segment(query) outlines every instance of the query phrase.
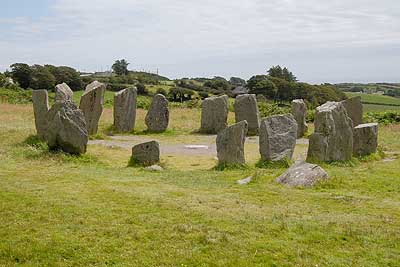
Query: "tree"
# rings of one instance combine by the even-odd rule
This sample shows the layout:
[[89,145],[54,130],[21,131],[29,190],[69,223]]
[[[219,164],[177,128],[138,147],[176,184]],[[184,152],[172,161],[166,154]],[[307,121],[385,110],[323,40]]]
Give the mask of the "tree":
[[61,66],[57,67],[52,65],[45,65],[45,69],[46,67],[52,74],[55,78],[57,84],[64,83],[68,84],[71,89],[75,91],[79,90],[83,87],[83,83],[79,73],[73,68],[65,66]]
[[282,69],[281,66],[277,65],[278,66],[273,66],[267,71],[269,76],[277,78],[283,79],[289,82],[296,82],[297,80],[297,79],[292,72],[289,71],[286,67]]
[[31,77],[30,84],[29,86],[33,89],[42,89],[51,90],[55,87],[56,81],[56,80],[52,73],[46,68],[40,65],[33,65],[31,68]]
[[112,67],[113,72],[117,74],[118,75],[127,75],[128,73],[128,67],[129,63],[124,59],[120,59],[122,60],[116,60]]
[[237,77],[231,77],[229,81],[230,83],[231,84],[236,87],[239,86],[244,86],[246,85],[246,81],[244,79]]
[[255,75],[250,78],[247,82],[247,89],[248,87],[250,93],[258,95],[262,95],[270,99],[274,99],[277,92],[277,88],[275,84],[271,81],[267,75]]
[[18,83],[22,88],[27,89],[30,85],[30,83],[32,71],[29,65],[24,63],[15,63],[10,66],[11,68],[11,77],[12,77],[14,81],[18,82]]

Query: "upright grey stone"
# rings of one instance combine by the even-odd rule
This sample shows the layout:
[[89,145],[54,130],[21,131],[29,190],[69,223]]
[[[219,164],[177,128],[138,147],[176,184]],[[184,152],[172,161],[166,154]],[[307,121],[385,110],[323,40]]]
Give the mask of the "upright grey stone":
[[32,97],[34,113],[36,130],[37,131],[37,135],[40,139],[44,139],[44,135],[47,129],[47,120],[46,116],[49,109],[48,98],[48,94],[47,90],[33,90],[32,93]]
[[135,125],[136,111],[137,92],[136,88],[127,88],[116,93],[114,97],[114,126],[117,132],[129,132],[133,130]]
[[327,162],[336,161],[345,161],[351,159],[353,150],[353,136],[352,121],[348,116],[343,104],[339,102],[328,102],[316,108],[315,123],[314,121],[315,131],[310,137],[307,157],[307,161],[323,161]]
[[260,122],[259,121],[259,111],[257,103],[256,94],[244,94],[242,95],[238,95],[235,100],[234,106],[235,112],[235,118],[237,123],[246,120],[248,123],[248,134],[253,135],[258,135]]
[[311,187],[320,181],[328,179],[329,177],[325,170],[320,167],[320,166],[313,164],[302,162],[298,162],[292,166],[284,173],[276,179],[277,182],[292,187]]
[[45,137],[46,140],[50,149],[60,149],[67,153],[76,154],[81,154],[86,152],[86,150],[88,139],[88,133],[86,128],[86,124],[83,112],[71,101],[66,101],[62,102],[56,102],[47,113],[47,117],[48,125]]
[[371,154],[376,152],[378,143],[378,123],[369,123],[367,124],[361,124],[355,127],[353,131],[354,131],[354,135],[353,154],[355,156],[363,156]]
[[216,140],[217,150],[217,155],[219,164],[224,165],[245,164],[244,145],[248,129],[247,121],[242,121],[225,129],[219,132]]
[[297,138],[300,138],[304,136],[308,129],[308,127],[306,122],[307,112],[307,108],[305,103],[303,99],[296,99],[292,101],[291,109],[291,113],[296,121],[298,126]]
[[96,134],[98,130],[98,125],[103,109],[104,94],[106,89],[106,87],[104,84],[97,81],[94,81],[86,87],[85,91],[81,98],[79,107],[83,112],[85,117],[86,125],[89,135]]
[[347,115],[352,119],[353,123],[353,127],[355,127],[360,124],[362,123],[363,111],[363,107],[360,96],[356,96],[356,97],[341,101],[341,102],[344,106],[347,112]]
[[214,134],[218,133],[223,130],[227,127],[228,111],[229,113],[228,106],[228,96],[224,95],[217,97],[210,97],[205,99],[202,104],[201,127],[200,131],[205,133]]
[[168,101],[165,97],[165,96],[161,94],[158,94],[154,96],[154,97],[145,118],[145,123],[147,127],[150,132],[161,132],[165,131],[168,127],[169,121],[169,116]]
[[297,123],[291,114],[286,115],[280,115],[272,116],[262,120],[260,126],[259,148],[262,161],[274,161],[291,160],[293,155],[296,143],[297,131]]
[[159,143],[155,141],[149,141],[151,142],[147,142],[136,145],[132,148],[132,152],[131,163],[136,164],[138,164],[146,166],[150,166],[156,164],[160,161],[160,152]]
[[70,88],[66,83],[64,83],[56,85],[55,90],[55,100],[56,102],[69,101],[73,101],[73,92]]

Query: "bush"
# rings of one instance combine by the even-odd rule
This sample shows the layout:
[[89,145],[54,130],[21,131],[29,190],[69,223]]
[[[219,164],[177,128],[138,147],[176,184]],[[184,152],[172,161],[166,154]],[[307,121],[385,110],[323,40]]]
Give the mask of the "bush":
[[144,84],[142,83],[138,83],[136,86],[138,95],[148,95],[148,90]]
[[201,91],[197,93],[199,94],[199,95],[202,100],[203,100],[209,97],[209,93],[205,92],[206,91]]
[[389,124],[400,123],[400,112],[396,111],[387,111],[383,112],[369,112],[365,115],[364,116],[364,121],[367,122],[377,122],[381,124]]
[[167,96],[167,91],[163,88],[159,88],[156,90],[156,94],[161,94],[165,96]]
[[258,105],[261,118],[262,117],[268,117],[274,115],[279,115],[286,114],[290,113],[290,107],[288,106],[284,106],[273,103],[259,102]]
[[0,98],[1,102],[6,102],[12,104],[26,104],[32,102],[32,91],[30,90],[24,90],[20,88],[15,89],[1,88],[0,89]]

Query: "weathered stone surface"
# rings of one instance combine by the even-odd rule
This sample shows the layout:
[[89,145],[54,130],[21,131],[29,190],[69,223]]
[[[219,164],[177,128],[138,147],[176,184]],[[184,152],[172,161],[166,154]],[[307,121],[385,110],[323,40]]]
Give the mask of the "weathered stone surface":
[[292,158],[294,150],[296,144],[297,130],[297,123],[291,114],[281,115],[272,116],[262,120],[260,126],[259,148],[262,160],[265,161],[276,161],[289,160]]
[[369,123],[367,124],[361,124],[355,127],[353,131],[354,131],[353,156],[363,156],[371,154],[376,152],[378,143],[378,123]]
[[62,102],[56,102],[51,108],[47,114],[47,119],[48,123],[45,138],[51,150],[52,149],[60,149],[68,153],[75,154],[81,154],[86,152],[88,137],[84,115],[82,111],[71,101],[66,101]]
[[242,185],[243,185],[247,184],[251,182],[253,178],[252,176],[245,178],[237,181],[237,184]]
[[248,123],[248,134],[253,135],[258,134],[259,130],[259,113],[256,96],[255,94],[245,94],[241,95],[238,95],[235,100],[234,106],[235,112],[235,118],[237,123],[246,120]]
[[117,132],[129,132],[133,130],[135,125],[136,114],[136,110],[137,92],[136,88],[127,88],[116,93],[114,97],[114,126]]
[[353,150],[353,137],[352,120],[347,115],[346,109],[344,107],[341,102],[328,102],[318,107],[317,107],[314,124],[315,126],[315,131],[310,137],[307,157],[307,161],[323,161],[327,162],[336,161],[345,161],[351,159]]
[[149,131],[152,132],[161,132],[165,131],[168,127],[169,121],[169,116],[168,101],[165,97],[165,96],[161,94],[158,94],[154,96],[154,97],[151,104],[145,119],[145,122]]
[[55,100],[56,102],[69,101],[73,101],[73,92],[70,88],[66,83],[64,83],[56,85],[55,90]]
[[320,167],[320,166],[313,164],[302,162],[298,162],[292,166],[283,174],[276,179],[277,182],[283,184],[293,187],[312,187],[318,182],[322,180],[328,179],[329,177],[325,170]]
[[159,143],[155,141],[149,141],[151,142],[147,142],[136,145],[132,148],[132,155],[131,162],[135,164],[138,164],[146,166],[150,166],[159,163],[160,159],[160,152]]
[[341,101],[341,102],[346,110],[347,111],[347,115],[352,119],[353,123],[353,127],[355,127],[360,124],[362,123],[363,111],[363,107],[360,96],[356,96],[356,97]]
[[44,139],[44,136],[47,129],[47,113],[49,109],[48,98],[48,94],[47,90],[33,90],[32,93],[32,97],[34,113],[36,130],[37,131],[37,135],[40,139]]
[[104,94],[106,89],[106,86],[100,82],[94,81],[86,87],[85,91],[81,98],[79,107],[83,112],[85,117],[86,125],[89,135],[96,134],[98,130],[98,123],[102,113],[103,109]]
[[291,113],[296,121],[298,126],[297,137],[298,138],[300,138],[304,136],[308,129],[307,123],[306,122],[307,112],[307,108],[305,103],[303,99],[296,99],[292,101],[291,109]]
[[217,148],[217,155],[219,164],[224,165],[245,164],[244,145],[247,133],[248,127],[247,121],[242,121],[225,129],[219,132],[216,140]]
[[163,171],[163,168],[161,166],[157,165],[151,165],[153,166],[149,166],[145,168],[145,170],[153,172],[158,172]]
[[202,104],[201,127],[200,131],[205,133],[214,134],[218,133],[223,130],[227,127],[228,109],[228,96],[224,95],[223,96],[206,98]]

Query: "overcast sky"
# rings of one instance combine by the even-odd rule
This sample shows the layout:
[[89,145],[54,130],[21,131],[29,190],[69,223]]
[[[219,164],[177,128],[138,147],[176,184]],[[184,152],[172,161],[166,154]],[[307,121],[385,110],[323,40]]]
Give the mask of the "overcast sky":
[[272,65],[288,66],[302,81],[314,83],[329,82],[400,82],[400,0],[394,0],[225,0],[30,0],[0,0],[0,70],[4,71],[12,63],[21,62],[72,66],[82,71],[97,71],[109,69],[115,59],[126,58],[131,64],[129,69],[144,69],[158,72],[171,78],[210,76],[238,76],[246,79],[255,74],[263,74]]

